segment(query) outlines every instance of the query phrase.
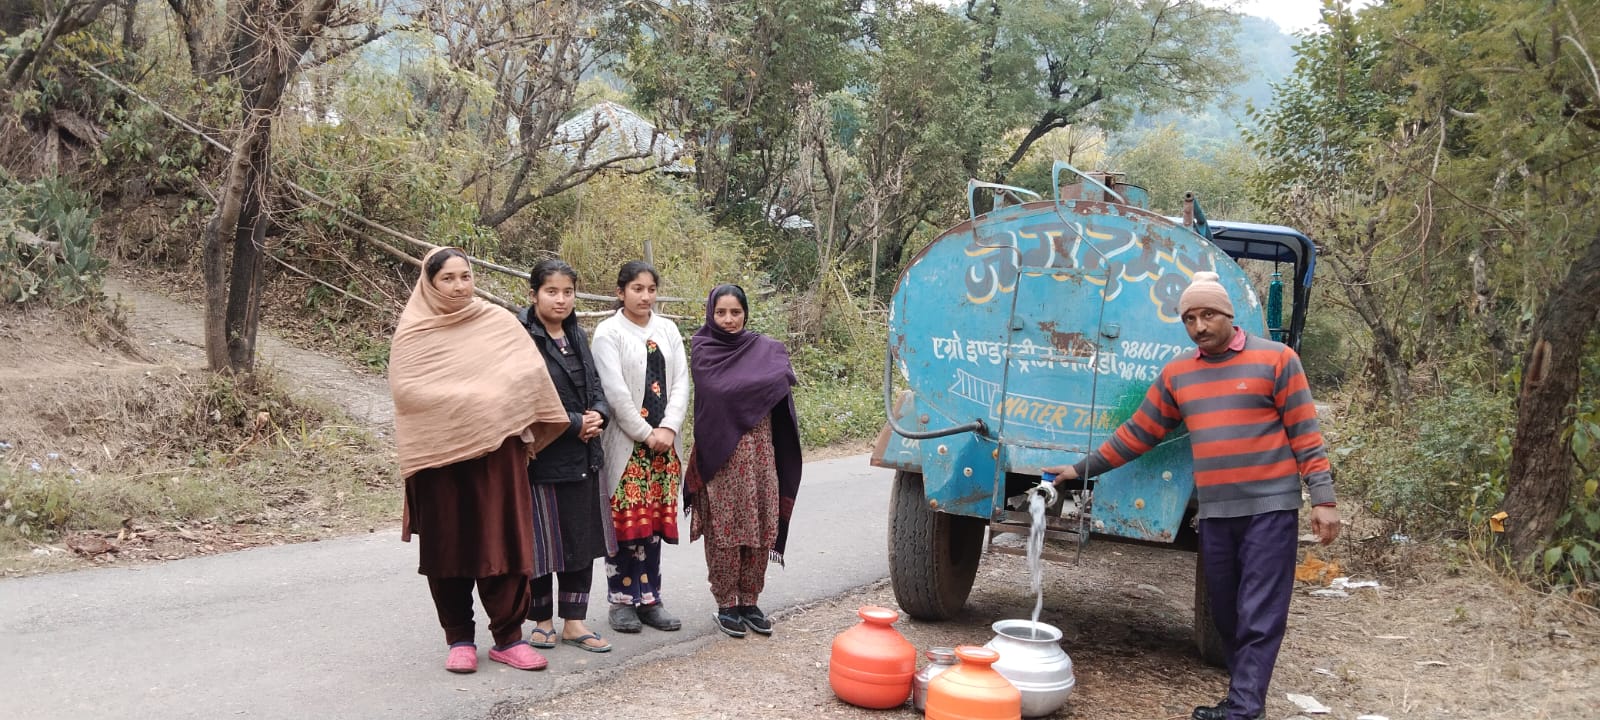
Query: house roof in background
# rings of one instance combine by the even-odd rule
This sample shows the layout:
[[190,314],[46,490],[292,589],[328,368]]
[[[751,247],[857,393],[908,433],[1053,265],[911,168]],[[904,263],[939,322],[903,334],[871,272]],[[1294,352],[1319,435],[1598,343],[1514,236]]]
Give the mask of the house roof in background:
[[[602,128],[587,152],[586,163],[593,164],[620,157],[649,154],[659,166],[659,172],[676,173],[693,173],[693,160],[682,142],[624,106],[610,101],[601,101],[561,124],[555,132],[552,150],[576,164],[584,140],[597,126]],[[641,162],[646,160],[641,159],[627,162]]]

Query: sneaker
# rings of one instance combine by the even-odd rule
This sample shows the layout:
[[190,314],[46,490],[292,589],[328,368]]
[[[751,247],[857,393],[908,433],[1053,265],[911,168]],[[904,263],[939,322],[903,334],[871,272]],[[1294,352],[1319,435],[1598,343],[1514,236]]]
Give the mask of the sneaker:
[[713,616],[719,630],[731,637],[742,638],[746,636],[744,619],[739,612],[739,608],[722,608]]
[[638,619],[644,624],[663,631],[678,631],[681,627],[681,621],[666,611],[662,603],[658,602],[653,604],[639,606],[636,610]]
[[535,650],[525,641],[518,641],[503,649],[492,647],[488,654],[490,660],[500,662],[519,670],[541,670],[548,666],[548,660]]
[[450,646],[445,667],[449,672],[465,674],[476,672],[477,667],[477,650],[475,645],[470,642]]
[[736,608],[744,624],[751,630],[763,635],[771,635],[773,626],[770,618],[755,605],[747,605]]
[[614,631],[622,633],[640,633],[642,628],[639,614],[633,605],[626,605],[616,604],[611,607],[608,618],[611,627]]

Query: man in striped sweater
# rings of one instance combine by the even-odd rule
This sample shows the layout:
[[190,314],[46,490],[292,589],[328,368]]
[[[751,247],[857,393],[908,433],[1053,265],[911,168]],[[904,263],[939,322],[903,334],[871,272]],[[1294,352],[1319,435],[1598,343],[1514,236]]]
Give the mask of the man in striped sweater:
[[1322,544],[1331,543],[1341,530],[1330,469],[1308,385],[1298,355],[1285,345],[1249,335],[1233,324],[1233,306],[1216,273],[1200,271],[1179,299],[1180,316],[1198,352],[1169,362],[1149,389],[1139,410],[1101,447],[1074,465],[1043,469],[1057,476],[1056,482],[1097,475],[1131,461],[1151,449],[1181,423],[1186,423],[1191,439],[1198,506],[1197,524],[1201,557],[1215,624],[1228,648],[1229,691],[1219,705],[1196,707],[1193,720],[1256,720],[1264,716],[1265,697],[1283,636],[1294,583],[1302,480],[1310,495],[1312,530]]

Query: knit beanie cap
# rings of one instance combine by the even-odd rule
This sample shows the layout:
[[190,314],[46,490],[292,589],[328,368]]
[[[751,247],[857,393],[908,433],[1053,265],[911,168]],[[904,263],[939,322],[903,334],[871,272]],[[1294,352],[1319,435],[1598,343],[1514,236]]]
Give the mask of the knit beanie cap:
[[1180,317],[1195,308],[1207,308],[1224,313],[1231,317],[1234,315],[1234,307],[1226,291],[1221,284],[1219,274],[1209,271],[1195,272],[1192,283],[1181,293],[1179,305]]

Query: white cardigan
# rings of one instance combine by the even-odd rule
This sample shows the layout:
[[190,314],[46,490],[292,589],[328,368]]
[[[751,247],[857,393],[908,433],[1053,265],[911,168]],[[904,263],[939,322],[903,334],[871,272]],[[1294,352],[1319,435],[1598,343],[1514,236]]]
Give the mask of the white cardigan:
[[677,326],[670,320],[653,313],[646,328],[636,325],[619,311],[597,325],[592,344],[593,356],[606,399],[612,410],[612,416],[602,435],[602,446],[605,456],[604,474],[608,495],[614,491],[636,442],[644,442],[653,428],[638,414],[644,399],[644,381],[647,359],[646,339],[654,339],[664,357],[666,380],[666,410],[659,426],[673,430],[679,436],[674,440],[678,454],[682,459],[681,428],[688,410],[690,398],[690,379],[685,348]]

